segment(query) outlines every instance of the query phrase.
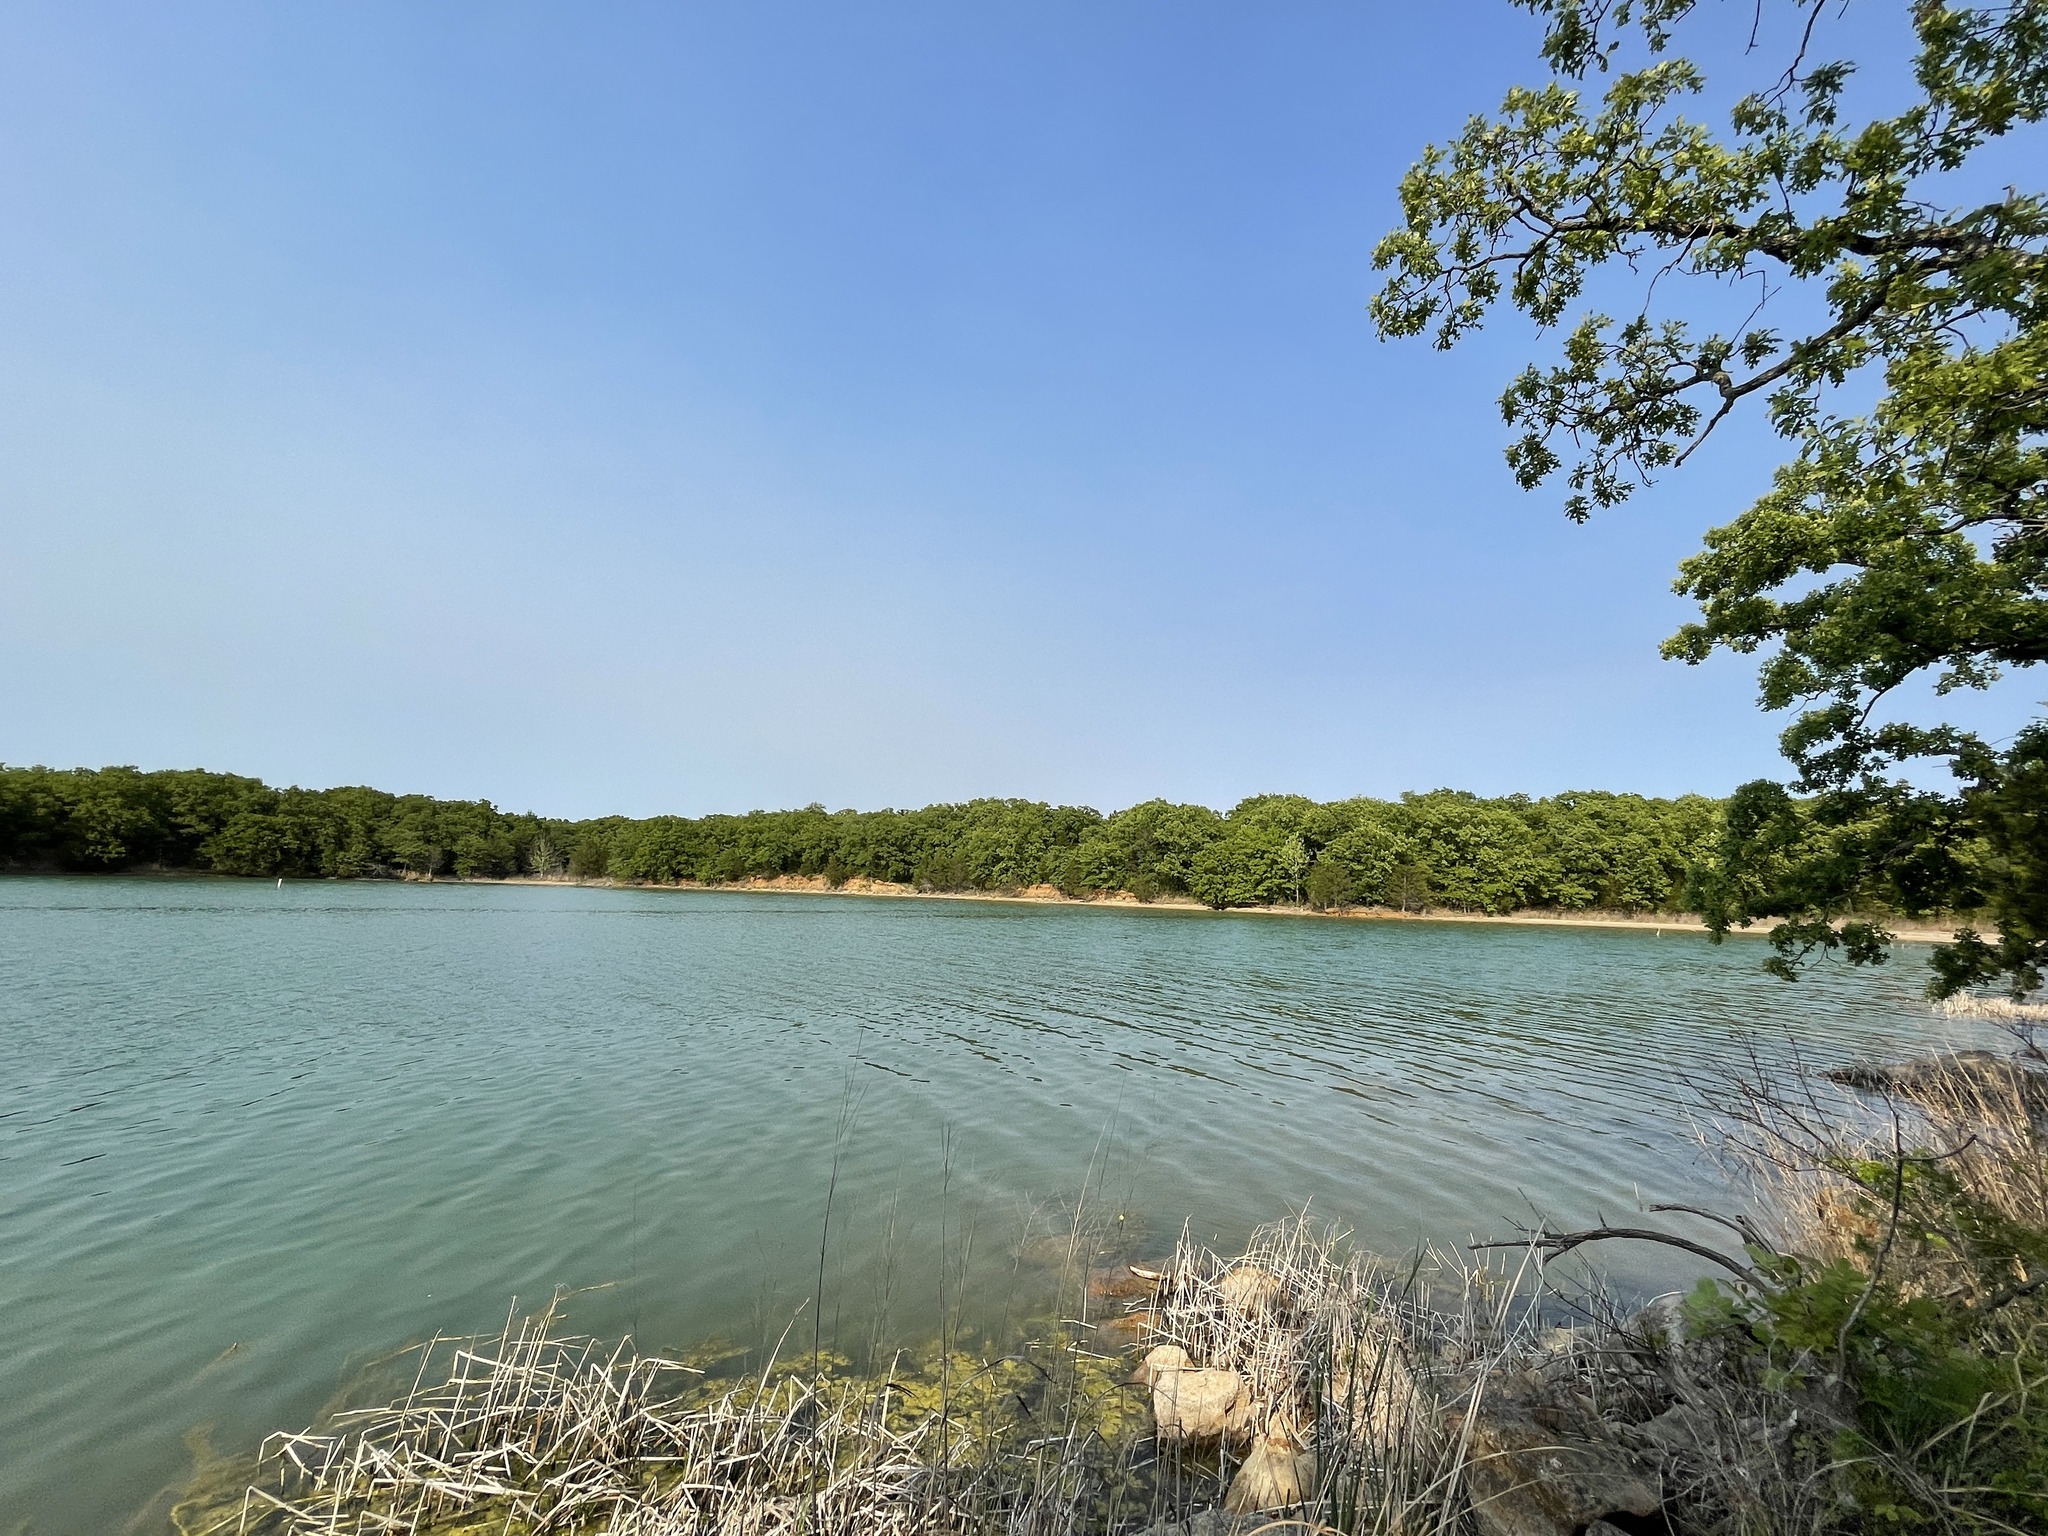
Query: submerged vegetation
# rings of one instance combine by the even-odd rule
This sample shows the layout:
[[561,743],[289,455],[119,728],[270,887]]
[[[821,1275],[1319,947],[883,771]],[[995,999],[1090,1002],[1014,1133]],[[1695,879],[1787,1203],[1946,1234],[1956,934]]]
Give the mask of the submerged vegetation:
[[[1485,1536],[2048,1531],[2048,1075],[2023,1060],[1969,1054],[1780,1087],[1753,1080],[1727,1094],[1716,1139],[1757,1197],[1735,1213],[1689,1212],[1697,1238],[1660,1226],[1528,1233],[1476,1264],[1433,1253],[1391,1268],[1300,1216],[1259,1231],[1243,1253],[1223,1256],[1188,1240],[1150,1269],[1076,1226],[1055,1296],[1019,1339],[979,1357],[954,1344],[854,1366],[815,1351],[751,1366],[741,1374],[560,1336],[555,1306],[484,1341],[431,1341],[402,1357],[405,1388],[385,1401],[333,1410],[312,1432],[272,1436],[256,1459],[204,1468],[173,1513],[180,1536],[270,1532],[781,1533],[1246,1533],[1274,1529]],[[1632,1307],[1547,1261],[1592,1243],[1620,1239],[1676,1242],[1716,1266],[1691,1294]]]

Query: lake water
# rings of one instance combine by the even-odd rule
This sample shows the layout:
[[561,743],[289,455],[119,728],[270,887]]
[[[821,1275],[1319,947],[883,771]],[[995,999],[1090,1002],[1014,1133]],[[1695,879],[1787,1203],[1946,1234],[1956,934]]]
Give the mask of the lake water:
[[[1709,1201],[1724,1192],[1692,1138],[1681,1074],[1709,1079],[1758,1047],[1828,1061],[1953,1039],[1916,998],[1918,958],[1787,987],[1760,974],[1761,946],[1675,933],[1300,920],[1137,909],[637,890],[18,876],[0,886],[0,1532],[162,1531],[165,1492],[190,1471],[189,1435],[230,1451],[311,1419],[354,1363],[432,1331],[476,1331],[567,1286],[576,1328],[676,1348],[717,1334],[752,1345],[792,1323],[808,1346],[827,1188],[839,1155],[822,1315],[827,1343],[888,1324],[914,1337],[935,1312],[940,1219],[1000,1268],[1025,1236],[1085,1197],[1157,1251],[1181,1228],[1226,1243],[1303,1202],[1385,1251],[1633,1210],[1639,1199]],[[1686,1279],[1663,1249],[1627,1254],[1611,1253],[1623,1282],[1648,1287]],[[1001,1288],[989,1282],[968,1300],[989,1313]]]

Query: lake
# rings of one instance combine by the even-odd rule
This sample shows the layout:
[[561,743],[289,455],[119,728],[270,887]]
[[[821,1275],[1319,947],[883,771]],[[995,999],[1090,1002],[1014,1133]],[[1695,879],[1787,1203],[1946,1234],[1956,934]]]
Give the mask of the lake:
[[[1761,944],[1646,931],[1290,919],[1164,910],[742,893],[116,877],[10,877],[0,885],[0,1532],[156,1531],[198,1444],[233,1451],[311,1419],[360,1362],[426,1333],[480,1330],[566,1286],[575,1328],[679,1349],[717,1335],[753,1347],[795,1325],[801,1338],[920,1337],[935,1314],[940,1228],[984,1257],[965,1302],[988,1333],[1017,1301],[1015,1256],[1083,1199],[1131,1232],[1134,1251],[1164,1251],[1182,1226],[1223,1244],[1303,1204],[1385,1252],[1635,1211],[1639,1200],[1713,1201],[1727,1192],[1692,1131],[1693,1090],[1757,1051],[1823,1063],[1961,1039],[1918,1000],[1919,956],[1787,986],[1760,973]],[[1679,1254],[1610,1246],[1616,1280],[1643,1291],[1689,1278]],[[833,1206],[824,1285],[817,1279],[828,1186]]]

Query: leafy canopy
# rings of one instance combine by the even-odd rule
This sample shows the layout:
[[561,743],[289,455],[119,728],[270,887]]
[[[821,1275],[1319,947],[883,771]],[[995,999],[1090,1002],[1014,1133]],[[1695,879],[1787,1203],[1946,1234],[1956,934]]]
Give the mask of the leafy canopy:
[[[1947,724],[1891,719],[1884,706],[1909,679],[1932,679],[1937,697],[2048,660],[2048,439],[2048,203],[2026,187],[1953,203],[1985,149],[2048,113],[2048,0],[1977,6],[1912,3],[1913,99],[1895,114],[1850,122],[1851,61],[1821,59],[1834,7],[1814,0],[1757,9],[1758,32],[1784,24],[1783,73],[1734,104],[1723,129],[1684,114],[1707,84],[1700,68],[1671,51],[1694,0],[1515,0],[1546,20],[1542,54],[1557,79],[1511,92],[1497,118],[1473,118],[1452,144],[1429,147],[1400,185],[1404,221],[1374,253],[1387,277],[1372,310],[1383,337],[1425,335],[1451,348],[1504,300],[1562,338],[1558,361],[1524,370],[1502,394],[1510,467],[1524,489],[1562,478],[1567,516],[1581,521],[1686,461],[1730,414],[1753,403],[1790,448],[1770,490],[1682,564],[1676,590],[1697,600],[1701,616],[1665,642],[1664,654],[1696,664],[1718,649],[1761,656],[1761,704],[1801,710],[1782,737],[1800,798],[1767,783],[1744,787],[1702,898],[1716,927],[1773,916],[1782,974],[1818,951],[1882,960],[1889,935],[1860,911],[1988,910],[2000,930],[1995,944],[1966,929],[1936,954],[1937,993],[2003,977],[2018,992],[2039,986],[2048,951],[2047,855],[2035,806],[2048,803],[2048,729],[2039,720],[2002,745]],[[1631,289],[1633,311],[1618,318],[1581,304],[1594,278]],[[1952,792],[1914,790],[1903,772],[1914,761],[1950,770]],[[1711,322],[1748,304],[1737,326]]]

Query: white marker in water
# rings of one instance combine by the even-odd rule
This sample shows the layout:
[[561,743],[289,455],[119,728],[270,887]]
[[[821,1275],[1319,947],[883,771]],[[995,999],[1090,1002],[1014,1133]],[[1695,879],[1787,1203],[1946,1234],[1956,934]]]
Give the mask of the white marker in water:
[[277,888],[281,890],[282,884],[282,878],[278,876],[277,883]]

